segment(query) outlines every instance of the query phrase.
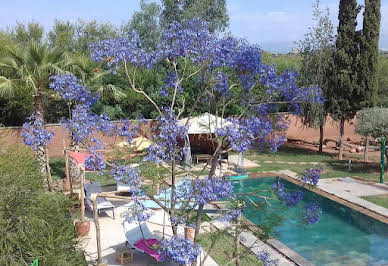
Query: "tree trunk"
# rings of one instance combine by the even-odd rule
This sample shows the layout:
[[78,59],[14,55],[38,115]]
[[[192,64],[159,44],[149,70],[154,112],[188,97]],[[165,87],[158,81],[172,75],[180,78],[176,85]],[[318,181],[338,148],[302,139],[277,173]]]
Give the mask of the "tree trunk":
[[[44,121],[44,110],[43,99],[43,95],[40,88],[38,88],[34,97],[34,113],[36,117],[40,119],[43,125],[45,124]],[[45,147],[39,147],[37,151],[36,152],[37,159],[39,163],[40,169],[41,174],[47,177],[47,166],[46,155],[46,151]]]
[[44,108],[43,99],[43,95],[40,88],[38,88],[34,97],[34,113],[42,122],[44,125]]
[[320,133],[319,148],[319,152],[322,153],[323,151],[323,146],[324,130],[323,125],[320,125]]
[[[172,185],[171,190],[172,188],[171,194],[171,198],[170,215],[170,219],[172,220],[175,214],[175,189],[176,191],[175,182],[176,184],[175,175],[175,171],[176,165],[175,158],[172,158],[172,176],[171,174],[172,180],[171,178]],[[175,237],[177,234],[177,227],[174,223],[173,225],[172,221],[171,221],[173,234]]]
[[365,136],[365,142],[364,157],[364,163],[367,163],[368,161],[368,155],[369,143],[368,136]]
[[53,191],[53,183],[51,173],[51,169],[49,163],[49,157],[47,148],[45,149],[46,157],[46,162],[47,178],[48,188],[50,192]]
[[341,119],[340,124],[340,128],[339,145],[339,157],[338,155],[339,160],[342,160],[343,158],[343,148],[344,144],[343,146],[344,130],[344,126],[345,120],[343,119]]
[[187,134],[185,134],[184,155],[184,169],[187,171],[191,169],[192,163],[191,149],[189,135]]
[[238,168],[241,169],[244,167],[244,154],[243,152],[239,152],[238,159]]
[[[208,177],[212,179],[215,173],[218,161],[218,159],[221,153],[221,143],[218,143],[215,154],[214,153],[211,162],[211,169],[210,169]],[[204,205],[202,204],[200,204],[198,209],[197,212],[197,217],[196,217],[194,242],[197,242],[200,233],[201,221],[202,218]],[[194,266],[198,263],[197,262],[196,260],[190,265]]]

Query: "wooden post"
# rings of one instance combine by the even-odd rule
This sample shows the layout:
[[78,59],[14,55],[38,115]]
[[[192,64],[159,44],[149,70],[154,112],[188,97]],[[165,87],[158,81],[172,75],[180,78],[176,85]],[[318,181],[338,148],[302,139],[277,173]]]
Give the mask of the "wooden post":
[[53,184],[52,180],[51,171],[49,163],[49,159],[48,150],[46,147],[45,151],[46,159],[46,168],[48,183],[48,188],[50,192],[53,191]]
[[85,171],[84,167],[81,167],[80,172],[80,177],[81,189],[80,193],[81,209],[81,220],[84,220],[85,218],[85,207],[84,200],[85,196],[84,191],[84,185]]
[[70,175],[69,157],[68,151],[64,146],[65,158],[65,166],[66,178],[68,179],[70,187],[70,197],[72,197],[73,193],[72,183],[72,179]]
[[101,249],[100,230],[100,227],[98,217],[97,200],[98,196],[97,194],[93,202],[93,209],[95,226],[96,230],[96,234],[97,250],[98,258],[97,262],[99,265],[102,261]]

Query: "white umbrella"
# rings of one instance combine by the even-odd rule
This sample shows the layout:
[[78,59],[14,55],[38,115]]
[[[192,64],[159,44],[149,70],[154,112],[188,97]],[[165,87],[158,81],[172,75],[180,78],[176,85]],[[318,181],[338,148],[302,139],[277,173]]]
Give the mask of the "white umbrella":
[[[189,123],[187,124],[188,128],[188,134],[208,134],[215,133],[217,129],[221,128],[230,124],[230,122],[228,122],[224,119],[208,113],[205,113],[201,115],[196,117],[192,117],[189,119]],[[181,126],[185,126],[188,119],[189,118],[184,118],[180,120],[179,119],[178,124]]]

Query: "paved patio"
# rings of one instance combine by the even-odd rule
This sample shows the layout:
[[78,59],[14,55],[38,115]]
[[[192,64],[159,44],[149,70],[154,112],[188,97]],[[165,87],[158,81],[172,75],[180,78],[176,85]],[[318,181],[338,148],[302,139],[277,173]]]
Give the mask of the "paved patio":
[[[125,242],[126,240],[123,228],[123,218],[119,215],[125,211],[125,207],[121,207],[127,202],[109,200],[117,207],[115,211],[116,220],[112,218],[112,212],[102,213],[99,218],[101,239],[102,259],[106,261],[110,265],[121,265],[116,259],[116,252],[125,247]],[[97,248],[95,224],[92,216],[92,212],[86,211],[87,216],[92,220],[88,237],[83,237],[81,243],[86,255],[86,259],[92,266],[97,260]],[[170,261],[160,262],[156,264],[156,260],[149,256],[136,250],[134,253],[134,262],[125,265],[135,265],[139,266],[154,265],[162,266],[171,265],[179,265]],[[148,222],[148,227],[154,236],[160,239],[163,234],[163,227]],[[151,217],[150,221],[156,223],[163,224],[163,216],[164,212],[160,210],[161,211],[155,211],[153,216]],[[214,266],[218,265],[209,255],[204,264],[206,266]],[[172,232],[171,227],[165,227],[165,237],[172,237]],[[183,228],[179,226],[178,233],[183,235]],[[165,216],[166,225],[169,225],[168,220],[168,215]],[[202,252],[201,259],[205,256]]]

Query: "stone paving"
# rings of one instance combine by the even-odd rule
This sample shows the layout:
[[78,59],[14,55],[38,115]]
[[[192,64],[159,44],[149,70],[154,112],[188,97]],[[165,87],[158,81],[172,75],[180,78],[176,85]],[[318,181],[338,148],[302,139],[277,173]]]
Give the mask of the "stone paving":
[[[124,219],[119,215],[125,211],[125,207],[121,206],[127,202],[117,201],[111,201],[117,208],[115,209],[116,219],[112,219],[111,212],[101,214],[99,218],[102,254],[102,258],[106,261],[108,265],[120,265],[116,260],[116,252],[119,250],[124,248],[126,239],[125,236],[122,223]],[[95,226],[91,212],[87,210],[86,214],[91,220],[89,235],[86,237],[81,238],[81,245],[85,252],[85,257],[91,266],[97,259],[97,247]],[[156,264],[156,260],[149,256],[136,250],[134,253],[134,262],[125,265],[135,265],[139,266],[156,265],[160,266],[175,265],[179,265],[170,261],[160,262]],[[162,237],[163,233],[163,228],[164,227],[150,223],[146,224],[154,236],[159,239]],[[163,224],[163,210],[154,211],[154,214],[149,221],[156,223]],[[216,266],[218,265],[209,255],[203,265],[208,266]],[[170,226],[165,227],[165,237],[172,237],[172,231]],[[183,227],[179,227],[178,234],[184,235]],[[169,225],[169,220],[167,214],[165,217],[166,225]],[[204,258],[205,254],[203,252],[199,258]]]
[[[258,255],[262,251],[267,251],[270,255],[271,260],[277,260],[277,265],[281,266],[298,265],[310,265],[310,263],[305,260],[295,253],[292,253],[305,262],[302,264],[297,264],[288,259],[271,246],[265,243],[258,238],[251,232],[245,231],[240,234],[240,243],[253,252],[253,254]],[[201,233],[211,232],[213,226],[219,230],[223,230],[227,229],[230,234],[234,236],[235,234],[231,229],[232,227],[230,223],[226,222],[220,222],[216,220],[210,224],[207,222],[203,224],[203,230],[201,230]],[[217,207],[210,205],[206,205],[206,209],[217,209]],[[206,214],[209,216],[214,218],[215,214]],[[289,253],[290,249],[283,245],[282,247],[285,247]]]

